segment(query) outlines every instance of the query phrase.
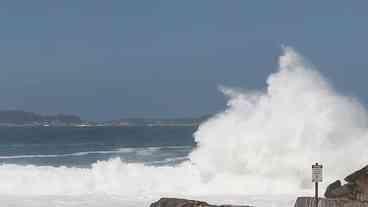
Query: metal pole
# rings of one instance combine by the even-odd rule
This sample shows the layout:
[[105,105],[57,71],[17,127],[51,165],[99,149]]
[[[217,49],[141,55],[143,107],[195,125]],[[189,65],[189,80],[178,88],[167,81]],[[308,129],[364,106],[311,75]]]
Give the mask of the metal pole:
[[314,197],[315,203],[315,207],[318,207],[319,198],[318,197],[318,182],[322,182],[322,165],[320,165],[317,163],[314,164],[316,165],[312,165],[312,182],[316,183],[315,184],[315,199]]
[[[315,183],[315,207],[318,207],[318,180],[316,180]],[[318,167],[318,163],[314,164]]]
[[315,182],[315,207],[318,207],[318,182]]

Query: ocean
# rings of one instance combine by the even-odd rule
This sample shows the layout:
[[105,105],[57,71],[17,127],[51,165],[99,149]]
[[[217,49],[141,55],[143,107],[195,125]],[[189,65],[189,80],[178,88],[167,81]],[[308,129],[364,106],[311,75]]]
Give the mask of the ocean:
[[310,196],[314,194],[311,165],[317,162],[323,165],[323,182],[319,184],[321,195],[327,185],[366,165],[367,161],[362,155],[368,145],[368,113],[365,106],[356,99],[338,93],[324,77],[291,48],[285,46],[284,53],[279,59],[279,69],[267,78],[267,88],[259,91],[246,91],[237,89],[222,87],[222,91],[228,99],[226,108],[202,123],[197,127],[126,127],[64,128],[60,127],[20,128],[0,128],[0,206],[25,207],[83,207],[99,206],[116,207],[141,207],[146,206],[162,197],[177,197],[203,200],[216,204],[225,204],[250,205],[261,207],[280,207],[293,206],[297,196]]
[[114,158],[118,158],[128,163],[143,163],[147,165],[173,165],[185,160],[195,144],[193,134],[196,128],[191,126],[163,127],[157,126],[153,127],[135,126],[130,127],[0,127],[0,163],[7,164],[46,166],[61,167],[59,166],[88,168],[92,164],[98,161],[108,160]]
[[[152,179],[167,180],[166,185],[171,185],[170,182],[177,182],[176,179],[185,179],[185,173],[174,173],[169,176],[179,176],[175,178],[156,178],[155,172],[139,172],[143,170],[159,168],[164,171],[171,168],[175,168],[189,160],[189,155],[196,147],[193,135],[198,128],[194,126],[134,126],[130,127],[0,127],[0,200],[1,206],[37,207],[56,206],[64,207],[97,206],[125,206],[129,207],[148,206],[152,202],[166,196],[180,195],[175,188],[163,193],[159,192],[151,182],[137,183],[144,185],[135,190],[136,181],[129,184],[129,179]],[[290,204],[294,198],[287,196],[272,196],[221,194],[214,196],[209,193],[195,194],[181,195],[185,198],[205,200],[220,204],[224,202],[242,204],[259,204],[267,206],[267,203]],[[129,170],[125,167],[131,164],[138,169]],[[189,181],[186,185],[192,185]]]

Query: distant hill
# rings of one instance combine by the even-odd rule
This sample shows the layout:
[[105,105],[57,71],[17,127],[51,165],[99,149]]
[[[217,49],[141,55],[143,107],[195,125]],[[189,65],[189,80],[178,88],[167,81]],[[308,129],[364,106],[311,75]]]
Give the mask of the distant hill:
[[79,116],[73,115],[58,114],[54,115],[43,115],[32,112],[28,112],[20,110],[0,110],[0,126],[73,126],[82,127],[105,126],[197,126],[204,121],[210,117],[210,115],[194,118],[124,118],[112,121],[98,122],[82,120]]
[[205,115],[207,116],[203,116],[196,118],[124,118],[107,122],[110,125],[118,125],[123,126],[121,125],[140,126],[179,126],[194,125],[198,125],[210,117],[210,115]]
[[42,115],[35,113],[31,112],[27,112],[19,110],[2,110],[4,111],[0,111],[0,124],[4,125],[5,124],[25,125],[29,124],[33,125],[44,124],[78,124],[82,123],[82,121],[80,117],[75,115],[55,114],[57,115]]

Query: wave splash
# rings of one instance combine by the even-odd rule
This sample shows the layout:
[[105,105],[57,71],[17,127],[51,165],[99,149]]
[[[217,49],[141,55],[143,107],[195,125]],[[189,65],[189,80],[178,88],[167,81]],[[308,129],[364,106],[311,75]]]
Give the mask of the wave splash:
[[78,195],[94,193],[114,194],[137,197],[143,197],[147,195],[158,196],[225,194],[272,194],[295,193],[311,188],[310,173],[311,164],[317,161],[324,164],[325,183],[342,176],[354,169],[359,168],[365,161],[361,155],[368,145],[367,112],[359,102],[349,97],[339,95],[319,73],[291,48],[286,47],[283,54],[279,59],[279,70],[268,77],[266,91],[243,92],[227,88],[221,89],[229,98],[227,110],[216,115],[201,125],[195,135],[199,147],[189,155],[189,160],[176,166],[148,166],[137,163],[126,163],[118,159],[96,162],[89,169],[45,166],[25,166],[6,164],[0,165],[0,194],[23,195]]

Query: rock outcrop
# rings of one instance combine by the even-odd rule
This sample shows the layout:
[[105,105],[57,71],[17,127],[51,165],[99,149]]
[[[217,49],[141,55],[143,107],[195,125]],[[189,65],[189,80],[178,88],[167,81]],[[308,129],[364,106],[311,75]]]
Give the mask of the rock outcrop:
[[249,207],[251,206],[232,205],[213,205],[206,203],[208,202],[201,201],[191,200],[175,198],[161,198],[160,200],[151,204],[150,207]]
[[327,188],[325,193],[325,197],[328,198],[336,199],[341,200],[350,200],[363,202],[368,203],[368,165],[363,168],[359,170],[354,172],[348,176],[344,179],[347,183],[343,185],[342,185],[340,181],[338,180],[330,184]]
[[337,180],[329,185],[326,189],[325,194],[324,194],[326,198],[343,199],[349,199],[354,200],[354,199],[356,196],[356,185],[349,183],[342,185],[340,180]]
[[[319,198],[318,207],[368,207],[368,165],[363,168],[352,173],[345,178],[346,184],[342,184],[340,180],[338,180],[330,184],[326,189],[325,194],[324,194],[326,198]],[[315,198],[311,197],[298,197],[294,207],[315,207]]]
[[[355,200],[339,199],[333,199],[319,198],[318,207],[368,207],[368,203]],[[315,207],[315,199],[312,197],[299,197],[297,199],[294,207]]]

